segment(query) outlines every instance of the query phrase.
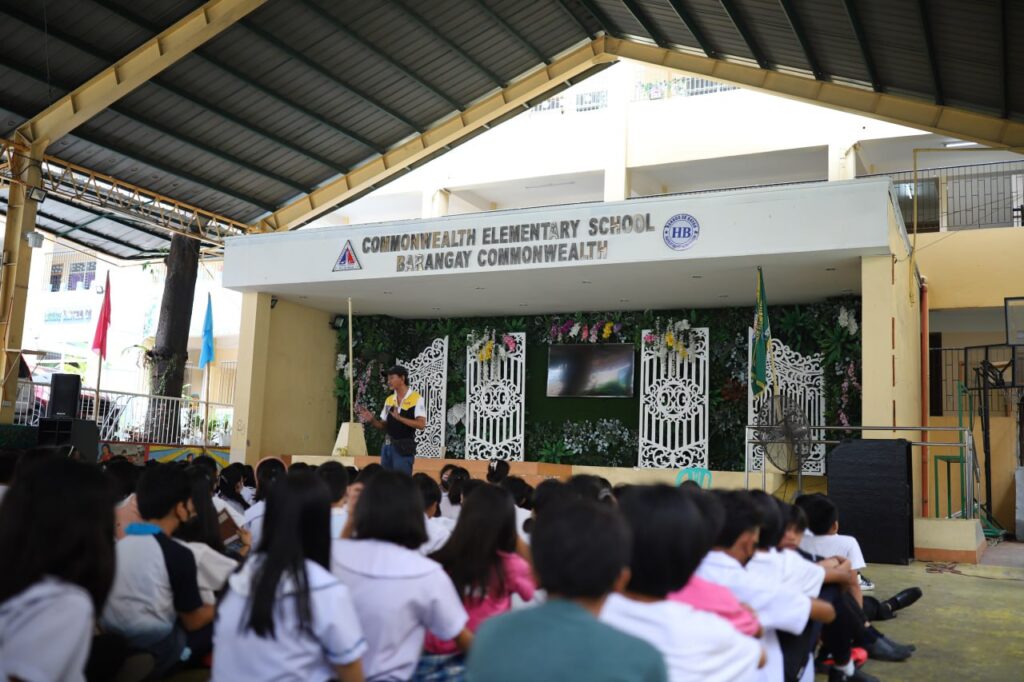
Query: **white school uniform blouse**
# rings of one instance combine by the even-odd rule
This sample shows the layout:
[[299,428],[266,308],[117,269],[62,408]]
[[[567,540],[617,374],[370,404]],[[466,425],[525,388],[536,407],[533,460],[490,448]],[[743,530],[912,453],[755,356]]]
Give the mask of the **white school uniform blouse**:
[[229,589],[219,605],[214,630],[214,660],[211,680],[225,682],[272,680],[279,682],[335,679],[335,666],[349,664],[361,658],[366,649],[366,643],[347,588],[324,568],[312,561],[305,561],[312,619],[312,633],[302,632],[299,627],[295,598],[295,581],[289,576],[279,583],[274,614],[274,639],[258,637],[252,630],[242,630],[241,625],[248,616],[248,602],[253,590],[255,571],[262,558],[258,553],[228,580]]
[[40,682],[56,680],[72,682],[85,681],[84,671],[91,645],[94,622],[94,608],[89,594],[82,587],[54,578],[45,578],[0,604],[0,680],[14,678],[28,682]]
[[514,507],[516,522],[517,532],[519,536],[525,543],[529,544],[530,535],[524,529],[525,522],[532,517],[532,511],[518,507]]
[[440,513],[442,517],[449,519],[453,521],[457,521],[461,509],[461,505],[455,505],[451,503],[448,493],[442,492],[439,508]]
[[810,616],[811,600],[800,592],[780,583],[767,581],[761,576],[745,569],[737,560],[721,551],[711,551],[703,560],[696,573],[700,577],[728,588],[742,602],[752,607],[764,629],[762,639],[766,652],[766,665],[757,672],[756,679],[768,682],[779,682],[783,677],[784,668],[781,648],[777,636],[777,629],[797,635],[805,629]]
[[451,580],[439,564],[411,550],[383,541],[341,539],[332,542],[331,572],[349,588],[368,646],[363,659],[363,670],[366,680],[407,680],[412,677],[421,654],[425,634],[428,630],[442,640],[454,639],[466,625],[468,616]]
[[261,538],[263,521],[266,511],[266,501],[262,500],[252,505],[246,510],[242,526],[251,534],[251,546],[253,550],[259,549],[259,543]]
[[851,536],[838,534],[824,535],[816,535],[806,530],[800,544],[800,548],[809,553],[823,557],[839,556],[848,559],[851,563],[851,569],[858,571],[867,566],[857,539]]
[[600,615],[600,620],[626,633],[650,643],[662,653],[671,682],[734,682],[754,680],[761,653],[761,647],[757,640],[741,634],[726,621],[709,613],[698,611],[688,605],[671,601],[639,602],[616,593],[608,597]]
[[331,539],[340,539],[349,515],[347,507],[344,506],[340,507],[331,507],[330,511],[331,533]]
[[443,547],[448,540],[451,534],[451,530],[447,523],[448,519],[442,519],[438,517],[426,517],[425,525],[428,538],[419,548],[418,552],[424,556],[427,556]]

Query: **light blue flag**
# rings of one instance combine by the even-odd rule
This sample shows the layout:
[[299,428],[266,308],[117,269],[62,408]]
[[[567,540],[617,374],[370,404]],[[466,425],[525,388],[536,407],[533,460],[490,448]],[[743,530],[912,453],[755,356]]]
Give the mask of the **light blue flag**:
[[208,303],[205,315],[203,330],[203,336],[201,353],[199,361],[200,370],[204,368],[210,363],[215,361],[213,321],[212,302],[210,294],[208,294]]

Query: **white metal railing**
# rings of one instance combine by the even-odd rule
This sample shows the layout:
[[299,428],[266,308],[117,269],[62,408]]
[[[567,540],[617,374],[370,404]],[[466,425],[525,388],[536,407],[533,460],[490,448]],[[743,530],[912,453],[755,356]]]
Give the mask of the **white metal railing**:
[[[101,391],[99,403],[99,433],[101,441],[194,445],[230,445],[230,437],[233,420],[233,406],[188,398],[177,398],[113,391]],[[45,415],[50,395],[50,384],[19,379],[14,421],[18,425],[37,426],[40,418]],[[81,419],[96,420],[97,410],[95,388],[82,387],[75,415]]]

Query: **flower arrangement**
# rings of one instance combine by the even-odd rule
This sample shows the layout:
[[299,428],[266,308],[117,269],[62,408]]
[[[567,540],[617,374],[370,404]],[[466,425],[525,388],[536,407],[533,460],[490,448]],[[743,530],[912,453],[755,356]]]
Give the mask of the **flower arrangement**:
[[620,343],[626,341],[622,334],[623,324],[607,319],[590,320],[570,318],[564,320],[554,320],[550,326],[546,341],[550,344],[565,343],[590,343],[607,342]]
[[671,353],[675,353],[685,360],[689,354],[691,331],[691,326],[688,320],[684,319],[676,321],[670,320],[664,331],[660,330],[660,324],[655,330],[644,335],[642,340],[645,348],[652,349],[663,357]]
[[508,333],[498,333],[491,329],[485,329],[483,333],[478,335],[472,331],[469,336],[469,349],[481,364],[491,363],[492,365],[503,360],[509,355],[516,351],[518,345],[514,336]]

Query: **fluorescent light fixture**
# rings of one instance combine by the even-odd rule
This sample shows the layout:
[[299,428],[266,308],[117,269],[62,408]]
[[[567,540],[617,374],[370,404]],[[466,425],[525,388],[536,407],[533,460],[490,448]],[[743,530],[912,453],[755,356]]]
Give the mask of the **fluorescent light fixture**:
[[955,141],[951,142],[944,143],[944,148],[956,148],[971,147],[980,146],[978,143],[970,141]]
[[48,193],[44,189],[37,187],[32,187],[28,189],[27,195],[29,199],[38,203],[42,203],[45,199]]
[[39,248],[42,246],[44,238],[41,232],[34,231],[28,231],[24,236],[30,248]]

